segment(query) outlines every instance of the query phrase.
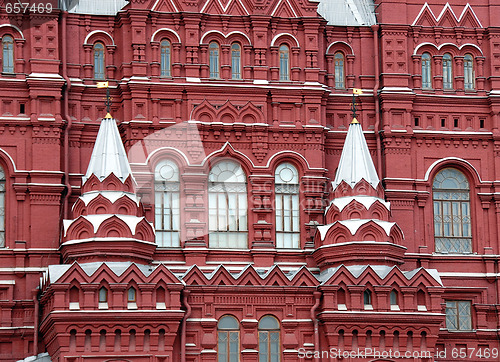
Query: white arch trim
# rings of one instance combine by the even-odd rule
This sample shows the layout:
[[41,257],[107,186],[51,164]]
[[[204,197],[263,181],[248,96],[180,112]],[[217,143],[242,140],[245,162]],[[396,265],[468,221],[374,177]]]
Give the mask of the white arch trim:
[[181,43],[181,39],[178,33],[173,30],[169,28],[162,28],[155,31],[151,38],[151,42],[156,41],[154,40],[157,34],[162,31],[167,31],[173,33],[176,37],[179,43]]
[[91,32],[85,37],[84,44],[87,45],[88,43],[89,38],[95,34],[100,33],[102,33],[109,37],[114,47],[115,43],[113,37],[108,33],[102,30],[95,30]]
[[424,177],[424,181],[428,181],[431,173],[433,169],[437,167],[440,164],[446,161],[456,161],[467,164],[468,165],[473,169],[477,176],[481,183],[482,182],[483,182],[476,168],[469,162],[461,158],[455,157],[447,157],[435,161],[434,163],[430,165],[426,172]]
[[190,165],[187,155],[180,150],[169,146],[164,146],[166,147],[161,147],[157,149],[156,149],[148,155],[144,163],[131,163],[131,165],[147,165],[150,161],[150,160],[156,153],[161,152],[166,150],[170,150],[175,152],[181,156],[185,161],[187,165]]
[[353,49],[348,43],[341,41],[336,41],[332,43],[327,47],[326,54],[328,54],[331,47],[337,44],[341,44],[346,45],[350,48],[352,56],[353,54],[354,56],[354,52]]
[[294,151],[288,150],[281,151],[271,156],[266,165],[262,166],[255,165],[250,158],[241,152],[234,149],[230,142],[226,142],[219,150],[216,150],[206,156],[200,164],[191,164],[187,155],[180,150],[169,146],[156,149],[148,155],[144,163],[131,163],[131,166],[136,165],[147,165],[155,154],[164,150],[170,150],[174,151],[184,158],[186,165],[191,166],[201,166],[205,165],[208,160],[214,155],[223,151],[228,147],[231,147],[232,150],[247,160],[254,168],[267,169],[270,165],[274,158],[284,154],[292,154],[295,156],[299,157],[304,161],[307,166],[308,170],[325,170],[322,168],[315,168],[311,167],[309,163],[305,157],[299,153]]
[[1,23],[0,28],[5,27],[10,27],[14,29],[20,34],[22,39],[25,39],[23,32],[16,26],[11,24],[2,24]]
[[[14,172],[18,172],[18,170],[14,161],[8,152],[1,148],[0,149],[0,154],[4,155],[6,160],[10,161],[11,164],[14,171]],[[6,172],[9,170],[3,170]]]
[[232,35],[235,34],[239,34],[246,38],[248,41],[249,45],[252,45],[250,38],[245,34],[243,32],[237,31],[233,31],[227,34],[222,33],[221,31],[215,30],[210,30],[204,34],[200,40],[200,44],[203,44],[204,42],[205,37],[212,33],[217,33],[219,34],[226,39]]
[[470,46],[475,48],[482,54],[480,55],[484,55],[481,49],[481,48],[474,44],[470,43],[466,43],[459,46],[453,43],[444,43],[438,46],[432,43],[428,42],[423,42],[418,45],[415,49],[413,55],[417,55],[418,50],[422,47],[426,45],[429,45],[434,47],[438,50],[445,46],[453,46],[460,50],[461,50],[466,46]]
[[273,47],[276,41],[279,37],[284,36],[286,35],[291,37],[292,38],[296,41],[296,46],[299,47],[300,47],[300,45],[296,37],[289,33],[279,33],[281,34],[277,34],[272,40],[270,45]]

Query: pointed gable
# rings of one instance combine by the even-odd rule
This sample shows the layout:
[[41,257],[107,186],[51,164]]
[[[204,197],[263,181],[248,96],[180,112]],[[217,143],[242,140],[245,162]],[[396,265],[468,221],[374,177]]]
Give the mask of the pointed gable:
[[412,26],[426,26],[431,27],[435,26],[450,27],[456,27],[458,26],[468,28],[481,28],[483,27],[469,3],[466,4],[459,18],[457,18],[456,14],[447,2],[437,18],[426,2],[422,7],[419,13],[412,24]]
[[427,3],[425,3],[422,7],[419,13],[412,24],[412,26],[418,25],[423,26],[435,26],[436,24],[436,18],[434,14]]
[[208,285],[209,283],[208,279],[207,278],[204,273],[200,270],[198,266],[195,264],[186,272],[182,278],[183,282],[184,282],[188,285]]
[[462,12],[459,19],[459,25],[466,28],[481,28],[483,27],[479,19],[476,15],[474,11],[469,3],[467,3]]
[[203,6],[200,11],[200,13],[215,14],[224,14],[225,12],[223,6],[219,0],[206,0],[205,4]]
[[298,10],[294,9],[292,3],[288,1],[290,0],[278,0],[275,7],[270,15],[275,17],[288,18],[295,18],[300,16]]
[[151,9],[153,11],[163,12],[166,13],[175,12],[179,12],[183,10],[180,5],[176,0],[156,0]]
[[229,15],[238,16],[243,16],[250,15],[246,7],[241,0],[230,0],[226,7],[225,14]]
[[437,20],[437,24],[438,26],[447,27],[456,27],[458,24],[457,17],[448,2],[443,9]]

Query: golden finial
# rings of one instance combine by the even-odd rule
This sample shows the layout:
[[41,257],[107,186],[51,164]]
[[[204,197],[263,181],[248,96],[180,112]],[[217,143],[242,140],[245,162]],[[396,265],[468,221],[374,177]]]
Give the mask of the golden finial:
[[353,98],[351,108],[353,120],[352,119],[351,124],[359,124],[356,113],[357,109],[356,108],[356,95],[358,95],[362,94],[362,90],[360,89],[354,88],[353,91]]

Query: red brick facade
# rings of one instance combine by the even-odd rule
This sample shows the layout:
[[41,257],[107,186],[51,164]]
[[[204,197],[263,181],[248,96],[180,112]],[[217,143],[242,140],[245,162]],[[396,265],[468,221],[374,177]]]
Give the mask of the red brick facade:
[[[1,9],[0,144],[1,235],[5,240],[0,252],[0,361],[12,361],[46,351],[54,361],[258,361],[328,360],[320,351],[368,349],[385,355],[365,356],[360,360],[447,360],[485,360],[498,360],[500,315],[499,249],[500,243],[500,5],[486,0],[460,2],[375,0],[376,24],[336,24],[334,13],[317,15],[318,3],[305,0],[158,0],[132,0],[115,15],[63,13],[12,15]],[[99,127],[106,113],[105,92],[95,84],[109,80],[112,117],[116,119],[133,177],[86,175]],[[380,182],[373,186],[366,177],[351,184],[334,182],[352,118],[353,88],[363,89],[355,99],[358,119]],[[365,1],[339,2],[361,23]]]

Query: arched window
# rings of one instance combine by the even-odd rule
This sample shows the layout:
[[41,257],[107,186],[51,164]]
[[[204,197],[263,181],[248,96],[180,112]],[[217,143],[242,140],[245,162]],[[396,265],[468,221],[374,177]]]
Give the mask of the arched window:
[[105,288],[107,287],[101,287],[98,292],[98,295],[99,309],[107,309],[108,307],[108,290]]
[[335,80],[335,88],[338,89],[345,89],[345,69],[344,54],[340,52],[336,52],[334,56],[334,68],[335,74],[334,72]]
[[230,316],[224,316],[219,320],[218,325],[218,362],[239,362],[239,351],[240,347],[239,338],[239,323],[234,317]]
[[69,293],[69,309],[72,310],[77,310],[80,308],[79,303],[79,291],[78,287],[74,286],[70,288]]
[[431,62],[431,57],[429,53],[423,53],[422,56],[421,60],[422,64],[422,88],[427,89],[433,88],[432,87],[432,83]]
[[281,164],[276,168],[275,175],[275,201],[276,223],[276,248],[299,248],[300,240],[300,214],[299,191],[299,179],[297,169],[290,163],[286,162]]
[[279,323],[277,319],[271,316],[265,316],[260,319],[258,326],[259,336],[259,362],[280,362],[280,327]]
[[13,37],[9,35],[5,35],[2,39],[3,55],[3,63],[2,72],[5,73],[14,73],[14,44]]
[[240,44],[236,43],[233,43],[231,47],[231,57],[232,75],[232,79],[241,79],[241,48]]
[[474,83],[475,77],[474,73],[473,58],[471,54],[466,54],[464,58],[464,87],[466,90],[470,90],[474,89]]
[[180,184],[179,171],[177,166],[172,160],[165,160],[158,163],[155,169],[155,218],[156,240],[157,245],[161,247],[180,247],[180,237],[179,233],[180,225]]
[[364,303],[365,309],[368,309],[372,307],[372,295],[371,291],[367,289],[367,290],[364,291],[363,296]]
[[160,44],[161,52],[161,57],[160,61],[161,65],[161,76],[164,77],[170,77],[171,75],[171,45],[169,41],[165,39],[163,40],[162,40]]
[[98,42],[94,44],[94,78],[97,79],[105,79],[105,65],[104,46],[102,43]]
[[453,87],[453,81],[452,62],[452,58],[451,54],[447,53],[445,53],[443,57],[443,88],[446,89],[452,89]]
[[434,229],[435,237],[435,251],[439,253],[472,253],[470,205],[469,184],[464,174],[456,169],[452,168],[445,168],[436,175],[433,184]]
[[128,303],[135,303],[136,301],[136,289],[133,287],[131,287],[128,289],[127,298]]
[[279,67],[280,81],[286,81],[290,80],[290,70],[289,53],[289,49],[287,45],[284,44],[279,47]]
[[426,311],[427,309],[426,304],[426,296],[424,291],[420,289],[417,292],[417,310],[422,311]]
[[2,167],[0,167],[0,247],[4,247],[5,245],[5,206],[6,202],[5,198],[6,186],[6,179],[4,171]]
[[210,78],[219,78],[219,73],[220,69],[219,62],[219,47],[218,43],[212,41],[209,45],[209,62],[210,74]]
[[389,297],[390,301],[390,306],[391,310],[399,310],[398,296],[398,292],[396,290],[392,290],[390,293]]
[[209,186],[208,194],[209,198],[209,246],[213,248],[246,248],[248,235],[247,222],[247,203],[246,174],[238,163],[231,161],[222,161],[213,166],[208,176]]

